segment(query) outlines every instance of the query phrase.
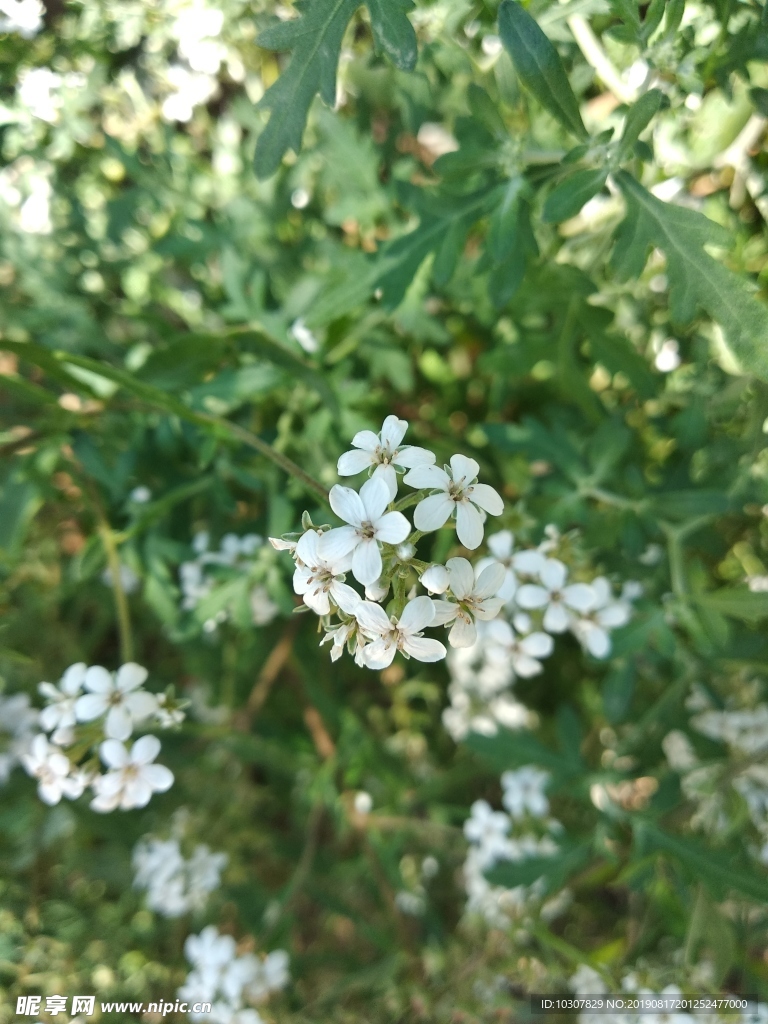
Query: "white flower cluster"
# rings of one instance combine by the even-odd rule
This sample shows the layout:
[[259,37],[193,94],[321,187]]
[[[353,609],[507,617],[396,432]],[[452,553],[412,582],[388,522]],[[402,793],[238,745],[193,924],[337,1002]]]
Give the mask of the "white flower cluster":
[[213,1005],[210,1013],[188,1014],[192,1020],[204,1020],[212,1024],[263,1024],[263,1019],[254,1007],[265,1002],[271,994],[284,988],[289,981],[288,954],[282,950],[274,950],[263,959],[250,952],[238,955],[233,936],[220,934],[214,925],[209,925],[198,935],[190,935],[185,942],[185,954],[193,968],[178,992],[179,997],[190,1003],[209,1002]]
[[28,694],[18,693],[8,697],[0,696],[0,785],[6,783],[12,770],[22,762],[22,758],[28,751],[33,735],[37,730],[39,714],[30,704]]
[[137,843],[133,853],[134,887],[145,891],[147,907],[169,918],[178,917],[190,912],[200,911],[204,908],[210,894],[219,887],[221,872],[227,865],[228,857],[223,853],[213,853],[205,843],[196,845],[189,860],[184,858],[178,839],[174,838],[165,841],[152,836],[146,836]]
[[[473,564],[465,557],[449,558],[445,565],[428,565],[415,557],[415,545],[424,533],[437,530],[454,518],[459,542],[472,552],[482,544],[487,515],[501,515],[503,500],[491,486],[477,482],[478,462],[457,453],[443,469],[436,467],[434,454],[422,448],[402,444],[408,422],[389,415],[378,434],[362,430],[352,439],[353,448],[338,459],[338,473],[343,476],[369,471],[371,475],[358,491],[336,484],[329,493],[330,507],[347,526],[315,528],[305,513],[303,534],[269,539],[277,550],[290,550],[295,562],[294,590],[322,620],[333,661],[347,648],[358,664],[376,670],[390,665],[397,651],[426,663],[444,659],[448,651],[440,641],[422,636],[424,629],[447,626],[449,645],[456,650],[475,647],[483,623],[489,623],[483,635],[488,657],[499,664],[490,671],[500,692],[518,675],[533,675],[542,669],[539,660],[553,651],[552,633],[571,631],[594,657],[605,658],[610,650],[609,630],[625,624],[630,617],[629,592],[615,600],[609,581],[601,576],[588,583],[569,580],[566,564],[548,554],[554,545],[551,537],[537,550],[514,551],[514,537],[505,530],[488,539],[491,555]],[[492,717],[512,722],[518,713],[517,706],[502,701]],[[418,490],[396,503],[399,475],[405,483]],[[414,573],[426,594],[420,595],[406,582]],[[401,510],[415,504],[413,528]],[[346,580],[349,574],[365,591],[364,599]],[[469,712],[469,706],[455,708],[457,717]],[[491,623],[504,609],[508,617]]]
[[639,585],[625,582],[620,596],[615,598],[610,582],[602,575],[586,582],[568,582],[568,571],[564,563],[553,555],[561,538],[555,528],[548,525],[543,542],[535,549],[514,550],[514,536],[508,531],[500,531],[487,540],[492,557],[481,560],[476,569],[481,575],[496,564],[504,569],[504,579],[493,600],[501,600],[503,606],[496,620],[477,622],[474,645],[451,650],[448,660],[451,682],[449,686],[450,705],[443,713],[443,723],[454,739],[461,740],[470,732],[493,736],[501,725],[512,730],[536,725],[535,716],[508,692],[517,678],[530,678],[543,671],[542,661],[554,651],[554,635],[570,631],[593,657],[604,658],[611,653],[610,631],[627,623],[631,615],[631,601],[639,595]]
[[[211,550],[209,533],[203,531],[196,534],[193,540],[194,559],[181,564],[179,571],[183,610],[192,610],[213,591],[216,584],[216,577],[206,570],[217,566],[242,572],[252,569],[255,554],[264,544],[263,538],[255,534],[248,534],[242,537],[229,533],[222,538],[218,552]],[[249,592],[253,621],[258,626],[269,624],[279,612],[277,605],[273,602],[264,586],[258,584]],[[225,609],[220,609],[217,613],[203,623],[204,631],[213,633],[221,623],[227,620],[229,612]]]
[[[44,803],[56,804],[64,797],[77,800],[89,786],[93,789],[92,809],[102,812],[146,806],[154,792],[164,792],[173,784],[173,775],[167,767],[153,763],[161,749],[160,741],[153,735],[143,735],[128,749],[125,744],[137,729],[153,723],[167,728],[183,720],[184,713],[163,694],[156,695],[142,689],[149,673],[136,663],[126,663],[114,674],[104,668],[77,663],[68,668],[57,686],[48,682],[39,683],[39,690],[47,703],[38,716],[41,731],[33,737],[22,761],[28,774],[38,779],[38,792]],[[89,751],[98,751],[98,755],[80,763]],[[101,774],[99,758],[108,770]]]
[[701,762],[688,738],[681,730],[674,730],[664,738],[662,746],[670,767],[681,775],[681,787],[684,795],[697,806],[691,820],[692,826],[713,833],[723,833],[731,825],[727,795],[732,788],[744,801],[750,819],[761,837],[762,847],[753,851],[763,863],[768,864],[768,765],[763,761],[768,750],[768,704],[758,704],[751,708],[715,708],[708,694],[700,687],[695,687],[687,702],[688,709],[696,712],[691,719],[693,729],[712,740],[725,744],[738,768],[733,763],[721,760]]
[[[486,800],[475,801],[471,808],[471,817],[464,822],[464,833],[470,845],[464,867],[464,879],[468,896],[467,913],[481,915],[491,926],[506,927],[512,918],[517,918],[535,901],[543,896],[542,880],[538,880],[529,886],[521,885],[511,889],[489,883],[484,873],[504,860],[518,862],[528,858],[554,855],[559,849],[549,833],[561,831],[562,827],[559,822],[549,816],[549,804],[545,791],[550,775],[534,766],[525,766],[518,769],[504,772],[501,778],[503,793],[502,801],[507,812],[495,811]],[[531,829],[537,822],[539,835]]]

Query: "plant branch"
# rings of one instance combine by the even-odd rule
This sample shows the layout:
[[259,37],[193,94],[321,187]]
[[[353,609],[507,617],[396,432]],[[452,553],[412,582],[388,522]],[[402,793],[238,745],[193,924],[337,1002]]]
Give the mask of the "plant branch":
[[567,23],[575,39],[587,62],[595,71],[604,84],[615,97],[622,103],[631,105],[637,98],[637,91],[624,83],[618,71],[608,57],[587,21],[580,15],[574,14],[567,19]]

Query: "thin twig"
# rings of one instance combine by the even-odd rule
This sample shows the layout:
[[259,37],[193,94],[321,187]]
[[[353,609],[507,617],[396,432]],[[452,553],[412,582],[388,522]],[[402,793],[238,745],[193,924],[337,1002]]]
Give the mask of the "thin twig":
[[310,734],[318,754],[325,760],[334,756],[336,751],[335,745],[318,710],[312,705],[307,705],[303,714],[304,721]]
[[269,654],[259,674],[243,711],[243,717],[249,726],[265,703],[275,682],[291,653],[295,636],[298,626],[298,622],[295,617],[290,619],[281,638]]
[[580,15],[573,14],[567,19],[567,23],[588,64],[595,70],[598,76],[611,93],[622,103],[631,104],[637,99],[637,92],[625,83],[603,49],[587,21]]

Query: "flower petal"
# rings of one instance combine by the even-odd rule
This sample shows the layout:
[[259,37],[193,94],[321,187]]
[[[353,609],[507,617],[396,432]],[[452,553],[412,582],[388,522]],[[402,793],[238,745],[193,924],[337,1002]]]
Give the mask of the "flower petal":
[[67,668],[62,676],[60,683],[61,690],[71,697],[82,689],[87,669],[86,664],[81,662],[73,664]]
[[394,463],[406,469],[413,469],[417,467],[434,465],[436,458],[434,453],[426,449],[416,446],[407,446],[399,451],[397,455],[393,460]]
[[549,632],[561,633],[567,630],[569,623],[569,619],[567,611],[564,605],[559,602],[553,602],[547,608],[543,618],[543,628]]
[[435,614],[431,624],[434,627],[446,624],[454,619],[458,613],[459,609],[458,605],[449,601],[437,601],[433,600]]
[[525,584],[518,589],[516,596],[517,605],[525,609],[531,609],[544,607],[549,602],[549,591],[539,585]]
[[400,419],[396,415],[391,415],[386,417],[382,426],[380,434],[382,445],[393,451],[399,446],[408,428],[408,422]]
[[539,576],[546,562],[545,557],[539,552],[535,550],[524,550],[517,553],[512,556],[512,564],[515,571],[524,575]]
[[369,468],[374,462],[370,451],[357,449],[345,452],[339,458],[337,464],[337,471],[340,476],[346,476],[355,475]]
[[457,616],[449,634],[449,642],[453,647],[458,648],[472,647],[475,643],[477,639],[477,631],[473,620],[464,614]]
[[439,489],[447,492],[451,482],[450,478],[444,470],[434,465],[420,465],[405,474],[404,481],[408,485],[418,489],[427,488]]
[[389,502],[393,501],[397,494],[397,475],[392,465],[383,463],[376,466],[373,476],[381,479],[386,483],[389,493]]
[[470,562],[462,557],[453,557],[446,562],[446,567],[449,573],[451,590],[454,596],[460,601],[466,599],[473,591],[475,583],[474,573]]
[[318,553],[322,559],[332,564],[350,553],[359,542],[360,536],[355,528],[350,525],[333,529],[321,535],[318,542]]
[[475,616],[481,620],[487,620],[494,619],[498,615],[505,603],[502,598],[494,597],[483,599],[480,603],[475,605],[474,612]]
[[539,573],[541,580],[545,587],[551,591],[558,591],[562,589],[567,577],[567,568],[562,562],[556,559],[546,559],[546,560]]
[[629,621],[630,615],[630,609],[628,605],[621,603],[616,603],[600,609],[597,614],[597,618],[600,626],[611,629],[620,627],[624,625]]
[[124,700],[124,705],[135,722],[140,722],[156,712],[158,707],[157,697],[153,694],[142,690],[142,691],[130,693]]
[[106,694],[112,692],[114,685],[112,675],[104,668],[100,666],[93,666],[87,669],[84,679],[84,686],[89,692]]
[[143,765],[151,763],[157,756],[161,748],[161,744],[158,738],[153,735],[144,735],[134,743],[131,750],[131,760],[135,763]]
[[477,598],[482,599],[493,597],[499,592],[505,581],[507,574],[505,567],[497,562],[487,566],[479,573],[474,589],[474,593]]
[[456,504],[443,493],[434,495],[428,496],[417,504],[414,514],[414,524],[418,530],[428,532],[436,530],[443,526],[450,516]]
[[563,599],[565,604],[569,607],[575,610],[583,613],[589,611],[595,607],[596,597],[594,590],[588,584],[582,583],[576,583],[566,587],[563,592]]
[[476,484],[471,489],[468,495],[470,500],[488,513],[495,516],[503,513],[504,505],[502,498],[494,488],[485,484]]
[[356,448],[364,450],[373,453],[376,448],[380,445],[380,440],[377,434],[370,430],[363,430],[356,433],[352,439],[352,445]]
[[383,608],[379,605],[366,601],[360,601],[355,610],[355,617],[362,628],[367,631],[376,635],[387,634],[391,632],[393,627]]
[[366,518],[365,508],[359,494],[351,488],[336,484],[332,487],[329,496],[329,502],[333,511],[343,520],[355,527],[359,527]]
[[107,699],[104,695],[97,693],[86,694],[78,698],[75,704],[75,712],[76,716],[79,721],[90,721],[100,716],[105,713],[108,707]]
[[102,742],[99,749],[102,761],[110,768],[117,769],[123,768],[129,762],[129,756],[125,746],[119,741],[111,738]]
[[457,484],[462,484],[467,485],[478,476],[479,470],[479,464],[474,460],[462,454],[456,454],[451,457],[450,462],[453,480]]
[[330,614],[330,604],[327,592],[316,584],[309,587],[304,595],[304,603],[319,616]]
[[471,550],[476,549],[482,542],[484,530],[484,517],[469,501],[462,501],[457,506],[457,535],[462,544]]
[[138,688],[145,682],[148,676],[147,669],[133,662],[128,662],[120,667],[117,672],[115,680],[117,689],[124,692],[130,691]]
[[363,661],[366,666],[372,669],[382,669],[387,667],[392,663],[397,649],[395,643],[389,638],[384,638],[367,645],[362,652]]
[[403,646],[405,651],[417,660],[424,662],[435,662],[443,659],[447,656],[447,651],[444,645],[436,639],[420,637],[409,637],[404,641]]
[[309,566],[317,566],[320,559],[319,548],[320,534],[315,530],[307,530],[298,541],[295,548],[296,554],[299,560]]
[[403,611],[398,623],[400,629],[409,633],[419,632],[432,623],[435,616],[435,609],[432,600],[426,596],[420,596],[408,602]]
[[398,544],[405,540],[410,532],[410,524],[406,518],[401,512],[394,511],[386,513],[378,518],[374,525],[375,538],[383,543]]
[[375,475],[364,483],[360,490],[359,496],[363,504],[365,511],[364,521],[375,523],[383,514],[390,500],[390,490],[385,480],[380,476]]
[[365,539],[358,544],[354,551],[352,565],[352,573],[356,580],[364,585],[373,583],[381,576],[382,566],[381,556],[376,539]]
[[122,706],[111,706],[108,711],[105,723],[105,734],[107,738],[124,741],[130,737],[132,730],[133,723],[130,713]]
[[161,792],[167,791],[173,784],[174,780],[174,776],[170,769],[163,765],[157,764],[148,764],[142,770],[141,774],[151,786],[154,791]]
[[537,631],[521,639],[519,645],[521,650],[525,652],[528,656],[537,658],[549,656],[552,652],[554,647],[554,641],[550,635],[541,631]]
[[336,604],[340,609],[348,614],[354,614],[357,607],[361,602],[361,598],[355,590],[348,585],[338,581],[333,581],[330,588],[330,594]]
[[488,538],[488,546],[492,554],[499,560],[505,560],[511,557],[514,546],[514,536],[510,530],[502,530],[493,535]]

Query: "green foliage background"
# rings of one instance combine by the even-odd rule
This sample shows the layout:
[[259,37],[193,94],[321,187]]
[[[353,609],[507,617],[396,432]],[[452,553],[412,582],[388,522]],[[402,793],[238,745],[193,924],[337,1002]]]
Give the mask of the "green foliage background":
[[[723,811],[718,828],[703,831],[659,745],[670,729],[689,729],[685,699],[694,683],[722,710],[759,705],[768,663],[768,594],[746,583],[766,575],[768,356],[765,115],[768,8],[754,0],[532,3],[456,0],[310,0],[294,9],[259,0],[221,0],[227,56],[216,91],[185,124],[160,113],[174,56],[172,3],[73,0],[50,6],[38,37],[0,37],[2,81],[0,536],[0,669],[6,693],[29,692],[76,660],[116,668],[121,656],[115,608],[101,578],[111,546],[142,583],[128,599],[136,660],[150,668],[150,686],[186,697],[200,681],[228,714],[213,723],[193,716],[163,744],[177,784],[143,811],[99,817],[83,801],[47,809],[19,770],[0,794],[0,1022],[11,1021],[17,994],[92,991],[107,999],[168,998],[184,978],[183,937],[207,922],[291,952],[293,985],[263,1013],[272,1021],[506,1021],[526,1015],[521,992],[562,989],[579,963],[595,966],[614,989],[632,968],[652,986],[696,987],[695,968],[707,962],[714,991],[766,991],[766,879],[752,850],[760,839],[729,779],[746,766],[713,741],[691,735],[702,762],[717,766],[711,794]],[[296,529],[305,508],[321,523],[328,513],[304,471],[328,489],[351,435],[393,413],[410,421],[413,443],[474,456],[508,503],[502,524],[534,544],[550,522],[564,531],[568,557],[645,587],[632,623],[615,634],[611,660],[598,664],[564,639],[542,675],[516,688],[541,721],[537,731],[453,744],[440,723],[448,677],[445,667],[405,662],[383,675],[328,661],[308,617],[294,616],[287,560],[265,550],[255,573],[282,611],[271,627],[252,626],[246,578],[228,579],[194,614],[181,611],[177,578],[195,531],[277,534]],[[570,838],[565,854],[545,867],[551,894],[569,885],[574,901],[562,917],[499,931],[462,918],[462,824],[475,798],[498,803],[500,770],[534,762],[553,772],[553,805]],[[182,805],[190,808],[193,835],[230,854],[225,883],[202,919],[169,922],[147,911],[131,885],[130,850]],[[52,67],[65,81],[54,118],[35,117],[14,88],[30,67]],[[441,863],[422,918],[404,916],[393,901],[430,853]],[[644,806],[597,810],[591,788],[649,777],[659,786]],[[19,203],[37,189],[50,196],[50,231],[23,231]],[[235,610],[213,641],[200,626],[226,602]],[[664,339],[677,341],[680,365],[664,373],[655,364]],[[356,790],[371,792],[375,810],[364,823],[351,809]],[[456,546],[446,530],[424,557],[444,560]],[[297,320],[319,341],[314,352],[301,348]],[[639,86],[626,73],[641,60],[647,72]],[[152,492],[148,504],[130,498],[139,484]],[[531,881],[509,867],[503,884]],[[282,644],[276,676],[269,657]]]

